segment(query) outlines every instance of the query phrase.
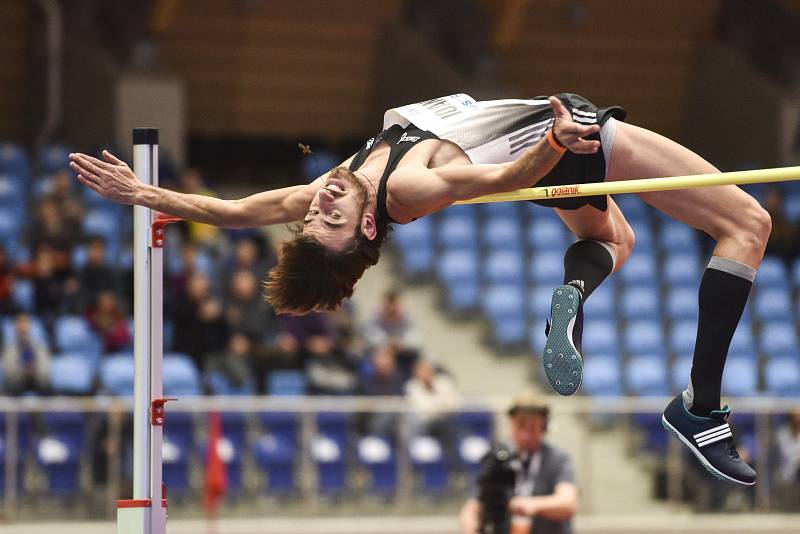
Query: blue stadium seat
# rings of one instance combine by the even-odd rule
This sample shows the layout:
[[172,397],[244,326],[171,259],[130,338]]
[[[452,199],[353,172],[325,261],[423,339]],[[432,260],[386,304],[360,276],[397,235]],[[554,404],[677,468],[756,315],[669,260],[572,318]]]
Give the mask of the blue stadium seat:
[[624,367],[627,389],[631,394],[643,396],[668,395],[670,391],[665,359],[660,356],[643,355],[645,356],[633,356]]
[[22,231],[23,221],[15,210],[3,208],[4,209],[0,209],[0,240],[7,244],[16,239]]
[[397,244],[405,252],[420,247],[424,247],[429,248],[433,246],[433,218],[425,217],[403,225],[396,225],[392,234],[392,242]]
[[635,251],[640,253],[653,254],[655,246],[655,240],[651,226],[648,218],[641,219],[637,218],[631,218],[629,222],[635,234]]
[[165,422],[163,428],[163,432],[164,436],[169,438],[172,442],[177,444],[185,450],[190,451],[194,440],[194,432],[195,428],[194,415],[188,412],[171,411],[168,407],[166,411]]
[[119,230],[119,218],[112,212],[102,209],[91,209],[85,215],[83,221],[83,231],[86,235],[102,237],[110,247],[112,243],[117,243],[121,238]]
[[34,286],[32,281],[23,279],[16,279],[13,283],[11,296],[13,304],[25,312],[30,313],[34,311]]
[[464,435],[474,435],[483,437],[487,439],[491,439],[493,435],[493,414],[489,411],[465,411],[457,413],[456,417],[459,428],[459,434]]
[[783,356],[791,354],[795,356],[798,352],[798,343],[795,325],[787,321],[773,322],[763,325],[760,334],[760,349],[772,356]]
[[0,174],[0,205],[4,206],[25,205],[26,201],[26,194],[24,188],[24,184],[19,178],[2,174]]
[[434,264],[434,251],[432,247],[421,246],[417,248],[407,249],[401,253],[402,268],[406,275],[413,276],[419,276],[431,274]]
[[583,347],[585,352],[592,354],[606,354],[619,356],[620,350],[620,343],[616,321],[612,320],[590,320],[585,322],[583,336]]
[[320,434],[313,438],[311,444],[311,456],[316,464],[317,470],[318,491],[324,495],[338,495],[346,489],[346,465],[345,450],[340,443],[326,435]]
[[134,382],[134,363],[132,354],[117,354],[104,357],[102,361],[100,370],[101,386],[102,393],[113,395],[126,396],[133,396]]
[[686,389],[689,382],[693,356],[691,355],[687,355],[683,356],[680,356],[674,360],[670,370],[670,374],[672,391],[671,393],[677,393]]
[[792,284],[794,288],[800,288],[800,257],[792,263],[791,272],[791,276]]
[[68,496],[76,494],[80,489],[80,464],[81,448],[63,439],[57,435],[47,435],[38,441],[36,452],[36,460],[43,470],[47,483],[46,492],[61,496]]
[[267,483],[266,489],[268,493],[289,494],[295,491],[299,487],[295,469],[297,448],[295,443],[286,441],[279,436],[272,434],[264,434],[255,442],[253,451],[256,464],[265,472]]
[[765,386],[766,392],[774,395],[787,396],[800,396],[800,360],[795,356],[770,358],[767,362],[764,370]]
[[502,216],[491,216],[481,227],[482,241],[485,247],[490,250],[504,250],[521,251],[523,248],[522,229],[519,219]]
[[491,439],[477,434],[463,435],[458,438],[458,458],[465,475],[474,480],[479,473],[482,460],[489,451],[491,447]]
[[485,217],[502,216],[516,218],[520,218],[524,215],[519,202],[492,202],[477,205],[480,214]]
[[2,142],[0,145],[0,174],[6,174],[28,178],[30,175],[30,166],[27,154],[19,144],[7,142]]
[[545,320],[549,317],[552,297],[554,286],[544,285],[546,286],[537,286],[530,290],[528,296],[528,302],[529,316],[535,319]]
[[61,170],[69,169],[69,163],[68,156],[71,151],[69,148],[63,145],[54,143],[46,146],[39,152],[39,163],[41,171],[45,174],[54,174]]
[[582,385],[582,389],[587,395],[606,396],[615,396],[623,394],[622,381],[620,369],[620,360],[618,356],[608,356],[600,353],[594,354],[585,360],[584,371],[584,377]]
[[800,194],[795,192],[790,194],[785,197],[783,207],[784,213],[788,219],[795,223],[800,222]]
[[702,271],[697,256],[693,254],[683,253],[672,253],[667,255],[663,267],[662,278],[664,282],[672,286],[687,286],[696,288],[702,275]]
[[189,472],[191,450],[186,442],[177,441],[170,435],[165,432],[162,441],[162,478],[167,487],[170,496],[184,496],[190,491]]
[[440,495],[446,492],[448,488],[448,474],[447,463],[441,443],[435,438],[428,436],[419,436],[409,439],[409,454],[412,465],[417,476],[421,490],[429,494]]
[[292,412],[265,412],[258,415],[259,419],[265,432],[274,435],[287,442],[297,446],[299,439],[300,417],[298,413]]
[[758,371],[755,355],[747,356],[740,356],[730,355],[726,361],[723,377],[722,386],[722,392],[724,395],[739,396],[752,396],[757,393],[758,385]]
[[61,354],[52,358],[50,365],[50,385],[55,393],[60,394],[88,395],[92,393],[93,385],[96,374],[96,361],[77,354]]
[[614,200],[617,204],[628,220],[632,220],[645,218],[649,218],[650,213],[647,204],[638,197],[630,194],[626,194],[624,195],[619,195],[614,197]]
[[536,285],[549,285],[554,287],[563,283],[564,268],[563,267],[563,252],[545,252],[533,254],[529,267],[529,280]]
[[669,349],[674,353],[680,355],[693,354],[697,331],[697,320],[687,320],[677,321],[672,323],[669,335]]
[[364,466],[369,474],[369,491],[385,496],[389,496],[395,493],[397,486],[397,458],[392,444],[383,437],[375,436],[365,436],[358,441],[358,461]]
[[619,271],[619,275],[626,284],[657,284],[659,279],[656,261],[654,255],[642,252],[635,252],[629,258]]
[[438,240],[441,245],[450,248],[477,248],[478,242],[477,224],[474,217],[453,215],[449,217],[446,213],[445,216],[441,218],[438,229]]
[[554,252],[563,255],[566,247],[569,234],[564,224],[560,220],[546,219],[539,219],[531,222],[526,228],[527,242],[533,248],[534,254],[546,252]]
[[743,319],[738,326],[734,334],[729,350],[730,353],[735,353],[744,354],[749,353],[751,354],[755,352],[755,346],[753,338],[751,323],[745,319]]
[[448,306],[455,311],[465,311],[473,309],[477,306],[479,298],[478,269],[478,256],[474,251],[460,250],[449,250],[441,254],[438,262],[437,273],[448,289]]
[[611,278],[605,280],[586,300],[584,306],[585,317],[590,320],[599,319],[611,320],[616,318],[616,295],[615,297],[616,278]]
[[659,240],[662,250],[671,253],[677,251],[689,252],[695,254],[698,252],[698,242],[694,231],[687,225],[675,221],[662,224],[659,235]]
[[794,317],[792,306],[791,290],[785,287],[759,287],[751,304],[755,317],[762,321],[784,320],[793,321]]
[[634,355],[659,354],[663,354],[665,349],[664,339],[661,321],[649,320],[637,320],[629,322],[623,333],[623,343],[626,351]]
[[533,325],[530,329],[528,334],[529,338],[529,345],[534,354],[540,355],[545,345],[546,341],[545,330],[546,318],[542,318],[533,320]]
[[85,440],[87,421],[86,414],[78,412],[53,412],[44,414],[44,426],[46,434],[57,437],[62,441],[69,445],[79,449],[83,448]]
[[493,284],[507,284],[511,283],[524,284],[525,278],[524,263],[524,259],[521,251],[513,250],[498,250],[489,253],[483,262],[484,272],[484,281]]
[[789,274],[785,264],[781,259],[771,256],[766,256],[759,267],[755,282],[759,289],[768,287],[785,288],[786,284],[789,279]]
[[620,303],[619,309],[622,317],[628,320],[643,319],[660,319],[661,315],[659,293],[657,287],[650,285],[640,285],[638,286],[628,286],[624,289]]
[[229,377],[223,373],[218,371],[214,371],[206,374],[205,381],[212,395],[241,396],[252,395],[256,395],[256,389],[254,381],[252,377],[248,377],[240,384],[234,384]]
[[[37,316],[30,315],[30,338],[36,342],[44,344],[48,346],[50,345],[46,331],[42,322]],[[14,317],[6,317],[2,322],[2,338],[6,344],[15,343],[16,341],[16,331],[14,325],[15,320]]]
[[338,412],[319,412],[316,417],[316,424],[318,433],[326,436],[335,441],[343,450],[347,449],[349,435],[350,433],[351,417],[348,413]]
[[697,287],[676,287],[667,289],[666,296],[665,313],[667,318],[671,320],[697,320],[699,312],[698,295],[698,291]]
[[54,325],[55,337],[55,342],[58,348],[63,352],[69,352],[81,354],[91,359],[96,359],[102,351],[102,342],[98,336],[92,331],[87,321],[84,317],[75,315],[64,315],[57,318]]
[[502,348],[511,348],[519,346],[525,343],[526,337],[528,332],[527,327],[527,322],[524,317],[517,316],[501,319],[495,318],[491,320],[492,328],[491,334],[492,340],[496,345]]
[[165,395],[184,396],[196,396],[201,394],[200,377],[199,373],[192,359],[188,356],[184,354],[174,353],[164,354],[163,363],[163,377],[164,391]]
[[525,293],[524,286],[518,283],[512,281],[507,283],[491,285],[484,290],[481,303],[483,311],[490,319],[500,321],[517,317],[525,319]]
[[277,370],[271,372],[267,377],[266,390],[269,395],[282,396],[291,396],[304,395],[307,390],[307,380],[304,371],[286,370]]

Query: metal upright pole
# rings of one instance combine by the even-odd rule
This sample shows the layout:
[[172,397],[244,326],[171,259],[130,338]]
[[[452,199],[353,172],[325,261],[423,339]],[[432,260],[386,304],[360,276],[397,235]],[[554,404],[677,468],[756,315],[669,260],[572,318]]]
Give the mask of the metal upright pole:
[[[150,209],[134,205],[134,357],[135,377],[134,381],[133,478],[133,499],[118,501],[117,525],[119,534],[163,534],[165,521],[162,506],[161,475],[161,427],[153,425],[151,409],[154,399],[161,398],[161,265],[161,249],[154,254],[152,246],[152,231],[154,215]],[[138,128],[133,130],[133,169],[140,182],[150,185],[158,186],[158,130],[154,128]]]

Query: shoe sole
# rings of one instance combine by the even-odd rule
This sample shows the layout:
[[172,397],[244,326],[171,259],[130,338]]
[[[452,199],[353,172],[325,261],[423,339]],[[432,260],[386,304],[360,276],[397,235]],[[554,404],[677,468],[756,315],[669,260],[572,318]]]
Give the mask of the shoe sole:
[[748,486],[754,485],[756,481],[750,482],[745,482],[726,475],[711,465],[698,449],[670,424],[662,414],[662,425],[667,431],[680,440],[701,463],[706,470],[716,478],[722,481],[732,484]]
[[571,334],[578,311],[580,296],[578,290],[571,286],[565,285],[558,287],[554,290],[551,304],[550,329],[543,353],[543,364],[546,377],[554,390],[561,395],[568,396],[574,394],[579,388],[582,382],[583,359],[571,341]]

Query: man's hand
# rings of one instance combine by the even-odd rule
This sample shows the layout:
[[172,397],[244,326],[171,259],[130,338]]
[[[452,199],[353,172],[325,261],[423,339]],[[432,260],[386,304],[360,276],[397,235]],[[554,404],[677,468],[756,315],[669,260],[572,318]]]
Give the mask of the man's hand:
[[550,96],[549,101],[554,112],[555,116],[555,122],[553,128],[555,136],[562,145],[572,152],[578,154],[591,154],[597,152],[600,148],[600,142],[584,140],[583,138],[599,131],[601,127],[597,124],[591,125],[584,125],[574,121],[570,113],[565,107],[559,99],[554,96]]
[[105,161],[80,153],[69,154],[70,168],[77,173],[77,178],[80,182],[101,195],[115,202],[125,204],[135,204],[140,189],[141,183],[126,163],[120,160],[105,149],[102,154]]
[[509,509],[511,513],[524,516],[531,517],[535,516],[539,512],[538,499],[534,496],[515,496],[509,502]]

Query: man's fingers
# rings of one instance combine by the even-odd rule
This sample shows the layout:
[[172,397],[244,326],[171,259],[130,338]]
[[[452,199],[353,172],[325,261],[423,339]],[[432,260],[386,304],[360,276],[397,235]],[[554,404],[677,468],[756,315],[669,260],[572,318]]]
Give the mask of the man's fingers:
[[86,155],[85,158],[87,160],[98,168],[104,170],[113,170],[113,165],[97,158],[90,156]]
[[119,159],[107,150],[103,150],[102,153],[103,157],[109,162],[116,165],[126,165],[124,164],[126,163]]
[[557,118],[562,118],[571,119],[569,113],[563,104],[559,99],[554,96],[550,96],[548,99],[555,114]]

